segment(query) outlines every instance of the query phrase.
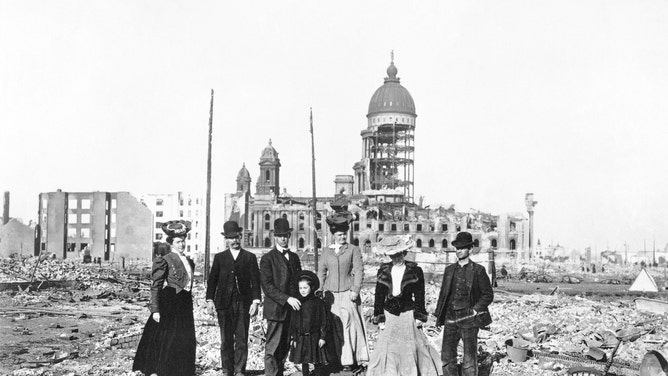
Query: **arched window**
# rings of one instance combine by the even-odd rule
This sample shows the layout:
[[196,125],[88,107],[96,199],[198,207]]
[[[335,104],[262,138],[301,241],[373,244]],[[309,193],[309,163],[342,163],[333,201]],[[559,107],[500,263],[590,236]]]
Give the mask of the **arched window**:
[[271,247],[271,241],[268,237],[264,239],[264,247]]
[[266,213],[264,217],[264,229],[266,230],[270,230],[270,223],[271,217],[269,213]]
[[320,238],[317,238],[316,241],[316,248],[320,249],[321,247],[322,249],[322,246]]
[[265,179],[267,182],[270,181],[270,172],[271,171],[267,170],[265,172]]
[[491,239],[491,247],[492,247],[496,248],[497,246],[497,239]]
[[516,248],[516,241],[515,239],[511,239],[510,242],[510,250],[515,250]]
[[417,247],[420,248],[422,247],[422,241],[421,239],[417,239],[416,244]]
[[283,213],[282,216],[283,219],[287,220],[287,214],[285,213]]
[[353,245],[358,246],[359,246],[359,240],[358,238],[354,238],[353,241]]
[[448,243],[447,239],[443,239],[442,242],[442,248],[446,248],[448,247]]
[[432,248],[435,246],[435,242],[434,239],[430,239],[429,242],[429,247]]
[[300,249],[303,249],[304,247],[304,238],[299,238],[299,240],[298,245]]
[[304,223],[305,217],[303,212],[300,212],[299,215],[299,230],[302,231],[304,230]]
[[474,248],[475,247],[479,247],[479,239],[475,239],[473,243]]

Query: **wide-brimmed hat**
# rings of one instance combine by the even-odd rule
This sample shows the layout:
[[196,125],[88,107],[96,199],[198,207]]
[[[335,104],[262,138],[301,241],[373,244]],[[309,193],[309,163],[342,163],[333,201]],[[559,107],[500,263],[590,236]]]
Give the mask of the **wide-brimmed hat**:
[[161,227],[163,232],[169,237],[185,237],[191,229],[191,222],[184,220],[174,220],[163,223]]
[[226,237],[232,237],[230,238],[237,237],[241,235],[242,235],[242,230],[243,230],[238,224],[236,221],[228,221],[224,223],[223,227],[223,231],[221,234]]
[[274,221],[274,235],[277,236],[286,235],[290,234],[293,230],[293,228],[290,228],[290,225],[287,219],[281,218],[279,218]]
[[389,256],[408,250],[412,249],[414,245],[414,241],[408,236],[393,235],[395,236],[389,236],[384,238],[378,243],[376,245],[375,252],[383,254]]
[[346,232],[349,230],[350,224],[354,219],[354,215],[349,212],[337,212],[326,217],[326,221],[330,228],[330,232],[333,234],[336,232]]
[[473,247],[474,243],[472,235],[468,232],[460,232],[456,235],[456,239],[450,243],[457,249],[461,249]]
[[314,291],[319,289],[320,286],[319,279],[315,273],[311,271],[307,270],[303,270],[297,273],[297,281],[304,279],[308,279],[311,283],[313,293]]

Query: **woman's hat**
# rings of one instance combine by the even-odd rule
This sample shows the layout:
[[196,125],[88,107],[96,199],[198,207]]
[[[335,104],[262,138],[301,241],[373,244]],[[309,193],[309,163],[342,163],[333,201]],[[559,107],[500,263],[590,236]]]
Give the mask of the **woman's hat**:
[[301,270],[297,275],[297,281],[304,279],[310,280],[313,292],[315,292],[315,290],[318,290],[320,286],[319,279],[315,273],[311,271],[305,270]]
[[469,232],[460,232],[456,235],[456,239],[450,243],[457,249],[471,248],[474,244],[472,236]]
[[410,250],[414,247],[414,242],[410,238],[410,236],[403,236],[395,235],[383,238],[380,242],[376,244],[375,252],[390,256],[402,252],[406,250]]
[[185,237],[191,229],[191,222],[184,220],[172,220],[162,224],[162,231],[169,237]]
[[293,228],[290,228],[290,225],[287,219],[281,218],[279,218],[274,221],[274,235],[277,236],[286,235],[290,234],[293,230]]
[[243,230],[238,224],[236,221],[228,221],[224,223],[223,227],[223,231],[221,234],[226,237],[231,237],[229,238],[237,237],[241,235]]
[[327,216],[326,221],[330,228],[330,231],[332,234],[336,232],[347,232],[349,229],[349,225],[354,219],[353,214],[349,212],[338,212]]

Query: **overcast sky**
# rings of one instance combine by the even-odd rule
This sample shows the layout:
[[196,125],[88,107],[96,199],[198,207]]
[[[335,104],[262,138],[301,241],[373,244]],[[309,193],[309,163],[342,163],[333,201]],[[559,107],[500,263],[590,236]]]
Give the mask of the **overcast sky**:
[[222,213],[222,193],[234,191],[237,172],[245,162],[256,185],[260,153],[271,138],[282,162],[281,185],[294,195],[311,195],[309,107],[314,113],[318,195],[333,195],[335,174],[352,174],[352,165],[361,158],[361,130],[365,128],[369,100],[386,75],[392,49],[402,85],[412,94],[416,105],[415,193],[428,204],[454,204],[459,211],[474,209],[492,213],[525,212],[524,193],[533,192],[538,203],[535,214],[536,237],[546,244],[621,250],[626,240],[634,251],[655,240],[662,248],[668,240],[668,3],[664,0],[440,1],[401,2],[396,1],[0,1],[0,189],[11,191],[11,216],[35,220],[38,192],[64,191],[206,192],[206,151],[210,90],[214,89],[213,215]]

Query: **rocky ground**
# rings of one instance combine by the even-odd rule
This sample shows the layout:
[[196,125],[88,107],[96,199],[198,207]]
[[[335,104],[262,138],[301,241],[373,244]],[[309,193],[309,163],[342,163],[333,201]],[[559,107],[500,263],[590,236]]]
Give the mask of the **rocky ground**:
[[[130,274],[107,270],[98,266],[52,261],[42,270],[40,278],[78,280],[72,288],[55,288],[26,291],[18,288],[0,293],[0,375],[137,375],[130,371],[137,341],[148,314],[148,284],[146,279],[136,279]],[[617,343],[617,336],[625,337],[617,349],[611,373],[619,375],[638,375],[637,369],[644,355],[652,349],[668,354],[668,316],[637,311],[630,297],[611,295],[601,301],[594,296],[566,295],[567,285],[549,295],[554,289],[547,285],[536,291],[537,285],[515,282],[501,285],[490,308],[494,321],[489,329],[480,332],[481,363],[493,375],[566,375],[570,367],[580,364],[602,369],[605,363],[592,360],[610,356]],[[197,321],[197,367],[199,375],[218,375],[220,338],[216,320],[205,313],[203,284],[198,284],[195,289],[195,317]],[[251,324],[251,348],[248,367],[252,374],[262,375],[263,322],[259,316]],[[5,282],[12,279],[34,266],[29,260],[13,266],[5,259],[0,269]],[[423,329],[435,348],[440,349],[440,333],[432,318]],[[427,311],[434,311],[439,287],[437,283],[428,283],[427,288]],[[515,345],[522,341],[517,362],[511,361],[505,344],[508,339],[517,339]],[[368,285],[362,293],[366,317],[371,317],[372,287]],[[381,328],[370,324],[367,329],[371,348]],[[286,374],[299,374],[292,364],[287,366]],[[525,286],[523,293],[507,292],[521,290],[516,286]],[[521,358],[526,351],[526,360]]]

